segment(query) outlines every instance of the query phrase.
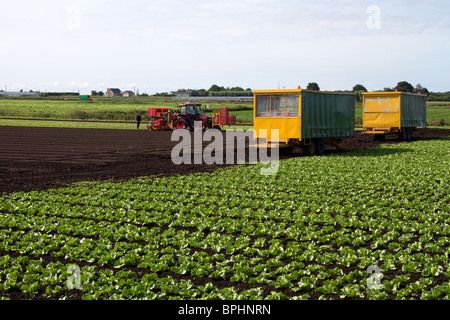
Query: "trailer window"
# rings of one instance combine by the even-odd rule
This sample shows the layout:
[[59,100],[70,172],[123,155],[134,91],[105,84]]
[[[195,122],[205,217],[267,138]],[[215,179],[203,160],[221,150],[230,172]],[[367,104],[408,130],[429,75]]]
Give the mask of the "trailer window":
[[256,117],[298,117],[299,113],[299,95],[263,95],[259,96],[259,94],[256,98]]

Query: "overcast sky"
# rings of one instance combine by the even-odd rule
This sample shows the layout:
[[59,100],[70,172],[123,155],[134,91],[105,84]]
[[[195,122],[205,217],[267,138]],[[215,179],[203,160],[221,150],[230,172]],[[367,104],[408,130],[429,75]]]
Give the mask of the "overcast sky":
[[185,88],[195,89],[208,88],[213,84],[258,89],[306,87],[309,82],[317,82],[322,90],[348,90],[360,82],[370,91],[391,87],[404,80],[414,85],[418,83],[435,92],[450,91],[450,0],[403,1],[295,0],[207,0],[156,0],[148,1],[84,0],[80,1],[44,0],[37,1],[0,0],[0,89],[11,91],[25,90],[56,91],[78,91],[82,93],[114,87],[124,90],[137,90],[151,94]]

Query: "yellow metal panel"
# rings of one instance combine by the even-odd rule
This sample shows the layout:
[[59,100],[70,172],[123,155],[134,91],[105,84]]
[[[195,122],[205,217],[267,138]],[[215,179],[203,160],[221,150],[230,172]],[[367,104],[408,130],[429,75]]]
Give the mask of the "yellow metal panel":
[[373,113],[364,113],[363,124],[363,128],[376,128],[380,127],[387,128],[400,127],[400,113],[375,112]]
[[[267,129],[267,137],[268,141],[273,142],[285,141],[288,139],[300,139],[301,135],[300,118],[274,118],[276,117],[268,118],[263,118],[259,117],[254,119],[254,134],[256,138],[262,137],[261,136],[259,129]],[[279,141],[275,141],[271,140],[271,129],[277,129],[279,133]]]
[[401,97],[401,92],[372,92],[368,93],[363,93],[363,128],[376,128],[374,127],[393,128],[400,127],[400,109],[401,105],[400,101]]
[[380,96],[365,97],[364,112],[400,112],[400,95],[396,96],[386,96],[378,95]]

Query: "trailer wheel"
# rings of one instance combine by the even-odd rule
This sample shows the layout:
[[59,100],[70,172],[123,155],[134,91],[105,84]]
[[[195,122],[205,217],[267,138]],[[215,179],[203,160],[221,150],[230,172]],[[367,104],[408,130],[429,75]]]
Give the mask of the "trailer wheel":
[[310,156],[314,153],[312,153],[314,147],[312,146],[314,145],[304,145],[302,146],[303,154],[306,156]]
[[405,136],[405,140],[409,142],[411,139],[411,132],[410,128],[406,128],[405,131],[406,131]]
[[285,147],[280,147],[279,150],[279,154],[282,155],[291,155],[293,151],[293,146],[289,146]]
[[317,155],[319,156],[324,154],[324,150],[325,148],[324,143],[322,139],[314,139],[311,143],[310,145],[303,145],[303,153],[308,156]]
[[401,141],[410,141],[407,139],[410,139],[410,135],[409,128],[404,128],[403,130],[398,133],[398,140]]
[[315,154],[320,156],[324,154],[325,146],[325,145],[322,139],[318,139],[314,141],[315,147]]

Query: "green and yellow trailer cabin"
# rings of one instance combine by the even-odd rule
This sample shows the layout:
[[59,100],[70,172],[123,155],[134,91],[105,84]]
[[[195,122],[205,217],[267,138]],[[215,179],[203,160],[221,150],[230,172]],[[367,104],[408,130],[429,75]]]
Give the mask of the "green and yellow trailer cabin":
[[373,134],[375,139],[384,139],[385,135],[391,133],[397,133],[400,140],[410,140],[411,132],[417,128],[426,126],[426,95],[416,94],[401,92],[367,92],[362,93],[363,99],[363,132],[367,134]]
[[[354,132],[355,110],[355,93],[332,92],[296,89],[279,89],[277,90],[254,90],[254,137],[259,145],[266,143],[269,147],[276,144],[280,147],[292,147],[297,146],[302,147],[306,154],[322,154],[324,149],[324,143],[328,141],[339,141],[344,137],[352,136]],[[272,128],[278,130],[278,138],[271,135]]]

